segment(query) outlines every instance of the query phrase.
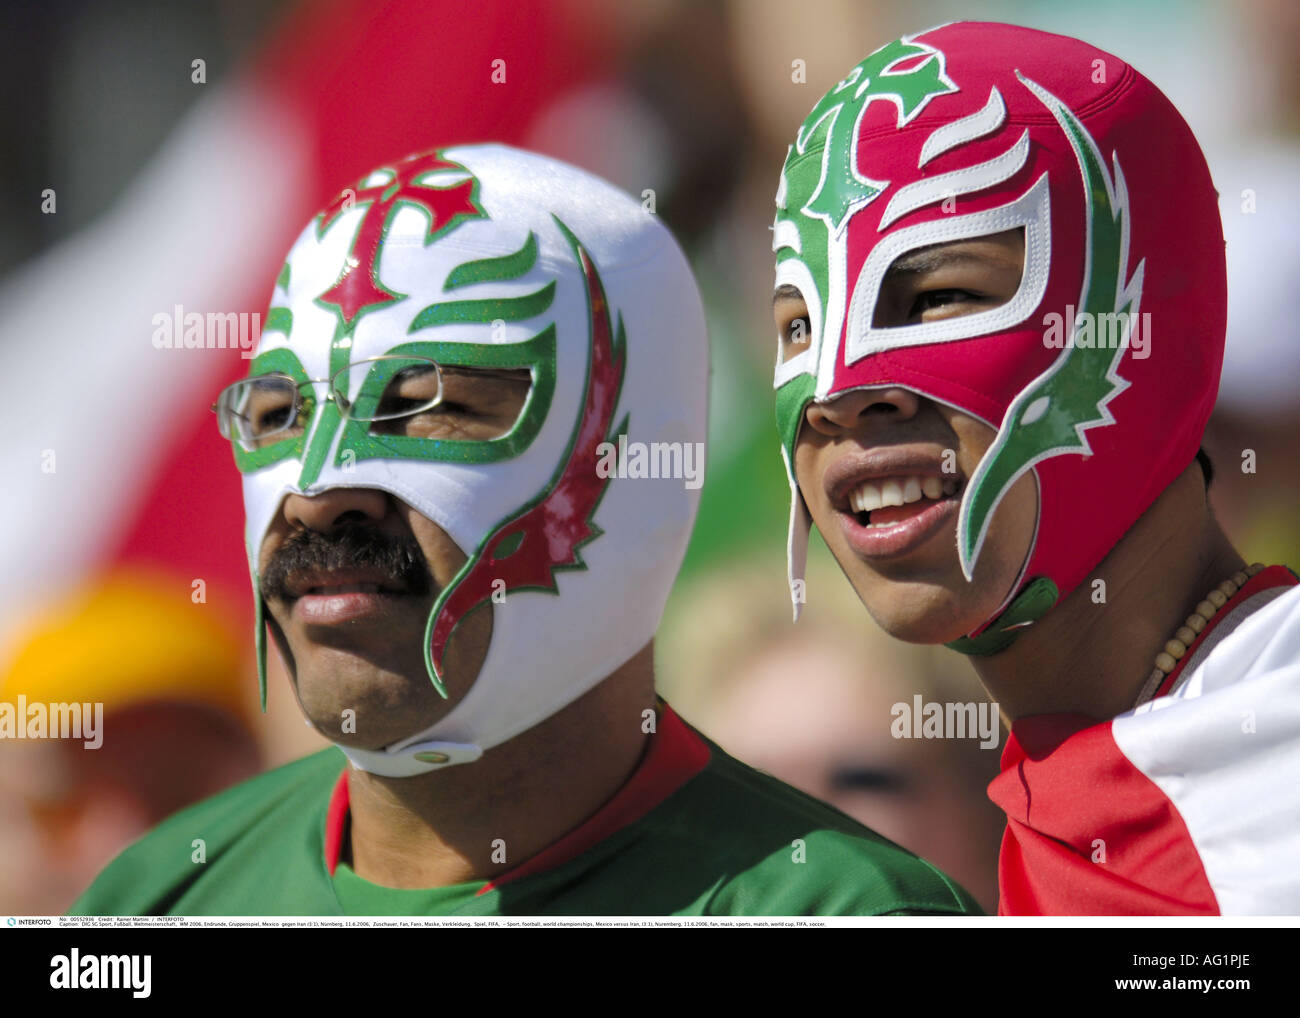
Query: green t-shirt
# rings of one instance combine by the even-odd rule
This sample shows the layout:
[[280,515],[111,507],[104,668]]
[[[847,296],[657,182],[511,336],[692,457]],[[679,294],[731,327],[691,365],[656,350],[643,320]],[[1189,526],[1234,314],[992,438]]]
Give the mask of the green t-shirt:
[[678,721],[701,765],[661,801],[572,856],[538,869],[536,859],[494,881],[418,890],[386,888],[361,879],[343,860],[332,866],[326,852],[330,805],[346,761],[338,749],[325,750],[247,781],[175,815],[121,853],[73,906],[72,915],[604,915],[761,916],[915,914],[980,914],[974,899],[936,868],[823,803],[737,761]]

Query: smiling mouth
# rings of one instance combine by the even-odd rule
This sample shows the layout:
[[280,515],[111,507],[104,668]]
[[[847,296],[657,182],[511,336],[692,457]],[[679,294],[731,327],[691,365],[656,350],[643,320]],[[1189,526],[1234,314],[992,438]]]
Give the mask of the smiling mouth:
[[891,526],[921,514],[936,503],[952,500],[959,496],[964,484],[960,478],[929,475],[898,475],[864,481],[849,489],[844,497],[841,511],[853,516],[860,526],[870,528]]

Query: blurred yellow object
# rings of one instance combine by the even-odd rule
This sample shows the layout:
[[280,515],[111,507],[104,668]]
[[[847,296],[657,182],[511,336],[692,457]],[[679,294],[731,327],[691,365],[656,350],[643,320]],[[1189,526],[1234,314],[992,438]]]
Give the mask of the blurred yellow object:
[[217,609],[206,603],[193,603],[186,581],[163,573],[117,572],[96,578],[22,627],[11,644],[19,649],[0,679],[0,701],[13,701],[21,693],[29,703],[101,702],[106,713],[142,702],[160,700],[193,702],[221,708],[248,722],[251,711],[240,638]]

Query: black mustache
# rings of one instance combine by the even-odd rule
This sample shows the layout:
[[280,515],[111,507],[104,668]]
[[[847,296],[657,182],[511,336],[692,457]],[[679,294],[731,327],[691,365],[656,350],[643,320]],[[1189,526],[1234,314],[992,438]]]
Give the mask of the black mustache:
[[427,595],[434,585],[425,556],[416,539],[383,534],[369,525],[352,523],[326,533],[304,530],[293,534],[274,552],[260,580],[259,589],[263,599],[292,599],[287,587],[290,577],[300,572],[363,569],[378,570],[407,592],[414,595]]

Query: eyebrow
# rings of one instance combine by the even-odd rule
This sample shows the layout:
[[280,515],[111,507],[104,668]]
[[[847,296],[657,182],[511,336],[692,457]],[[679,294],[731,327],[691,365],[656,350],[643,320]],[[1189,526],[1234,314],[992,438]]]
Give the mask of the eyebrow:
[[783,284],[774,291],[773,298],[773,304],[779,303],[783,300],[803,300],[803,296],[800,290],[796,287],[790,284]]
[[[945,267],[967,264],[1010,269],[1015,267],[1008,261],[958,247],[941,246],[933,248],[925,248],[902,255],[890,265],[885,278],[904,274],[913,275],[933,272]],[[790,284],[783,284],[774,290],[773,299],[774,306],[784,300],[804,300],[803,295],[797,287]]]
[[[894,261],[886,272],[886,276],[906,274],[919,274],[937,271],[942,268],[956,265],[971,264],[982,266],[1002,267],[999,259],[961,249],[941,249],[924,249],[905,254]],[[1010,268],[1009,263],[1005,267]]]
[[528,368],[512,369],[494,369],[445,366],[440,365],[441,373],[469,377],[495,378],[507,381],[531,381],[531,373]]
[[1011,269],[1015,268],[1010,259],[1006,260],[986,252],[972,251],[968,247],[949,244],[941,244],[935,247],[924,247],[897,257],[885,274],[885,278],[893,276],[916,276],[921,273],[932,272],[955,265],[977,265],[981,268],[987,267]]

